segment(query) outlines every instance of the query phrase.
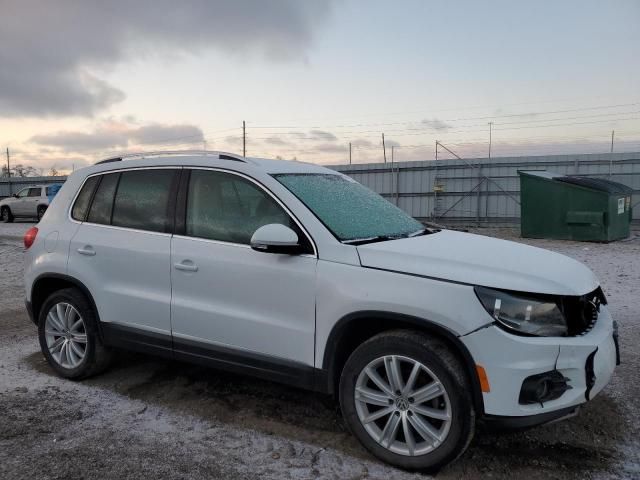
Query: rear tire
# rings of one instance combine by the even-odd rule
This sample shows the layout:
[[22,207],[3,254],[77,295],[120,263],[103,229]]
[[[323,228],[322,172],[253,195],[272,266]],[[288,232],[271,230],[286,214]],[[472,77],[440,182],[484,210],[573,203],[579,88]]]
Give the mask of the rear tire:
[[112,354],[102,343],[99,336],[97,315],[89,302],[82,292],[75,288],[67,288],[53,293],[47,298],[39,312],[38,325],[39,341],[43,355],[52,368],[62,377],[77,380],[89,377],[98,374],[107,368],[111,360]]
[[475,413],[470,393],[470,383],[459,360],[442,341],[430,337],[420,332],[397,330],[378,334],[360,345],[347,360],[340,379],[339,395],[342,412],[349,429],[372,454],[385,462],[404,469],[434,472],[462,455],[472,440],[475,428]]
[[47,209],[47,207],[45,206],[39,206],[37,210],[37,221],[40,222],[45,213]]
[[12,223],[14,219],[9,207],[5,206],[3,206],[0,210],[0,220],[4,223]]

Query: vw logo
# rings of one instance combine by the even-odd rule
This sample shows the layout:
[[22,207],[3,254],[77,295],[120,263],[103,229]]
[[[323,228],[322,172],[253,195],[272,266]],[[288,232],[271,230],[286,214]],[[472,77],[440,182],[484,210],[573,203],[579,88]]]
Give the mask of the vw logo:
[[400,410],[405,411],[409,409],[409,403],[407,399],[403,397],[398,397],[396,400],[396,407]]

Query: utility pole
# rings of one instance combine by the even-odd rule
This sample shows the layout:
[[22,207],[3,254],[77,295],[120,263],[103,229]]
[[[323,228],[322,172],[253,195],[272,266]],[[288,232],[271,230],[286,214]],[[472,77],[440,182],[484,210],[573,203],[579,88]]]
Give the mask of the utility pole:
[[614,138],[615,130],[612,130],[611,135],[611,144],[610,153],[613,153],[614,143]]
[[244,120],[243,123],[243,157],[246,157],[246,124]]
[[[397,207],[398,203],[398,176],[397,172],[394,179],[394,150],[395,146],[393,144],[391,147],[391,162],[392,184],[392,195],[395,200],[395,204]],[[395,183],[395,188],[394,186]]]
[[9,149],[7,146],[6,150],[7,166],[7,172],[9,191],[9,196],[13,195],[12,194],[11,174],[10,167],[10,158]]
[[349,142],[349,165],[353,164],[352,163],[352,144],[353,143]]
[[[609,163],[609,178],[613,177],[612,176],[613,164],[613,158],[611,155]],[[610,153],[613,153],[614,143],[614,136],[615,130],[612,130],[611,135],[611,142]]]
[[382,133],[382,139],[383,153],[384,161],[385,165],[387,163],[386,158],[386,149],[385,142],[384,133]]
[[492,126],[493,122],[488,122],[489,128],[489,146],[488,157],[490,160],[491,156],[492,138]]

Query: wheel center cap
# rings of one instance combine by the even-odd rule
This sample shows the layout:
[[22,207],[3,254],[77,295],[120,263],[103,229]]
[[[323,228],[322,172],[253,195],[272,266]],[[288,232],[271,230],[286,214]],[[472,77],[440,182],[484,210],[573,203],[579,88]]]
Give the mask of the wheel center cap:
[[398,397],[395,402],[396,406],[399,410],[405,411],[409,409],[409,404],[408,400],[404,397]]

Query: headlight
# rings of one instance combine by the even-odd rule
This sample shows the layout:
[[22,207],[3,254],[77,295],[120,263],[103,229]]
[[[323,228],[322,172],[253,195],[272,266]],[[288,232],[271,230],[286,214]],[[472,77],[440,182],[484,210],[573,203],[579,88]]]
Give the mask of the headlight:
[[476,294],[486,310],[497,321],[499,325],[515,333],[525,335],[550,337],[555,336],[566,336],[568,332],[567,324],[564,316],[556,302],[550,299],[508,292],[481,287],[475,287]]

